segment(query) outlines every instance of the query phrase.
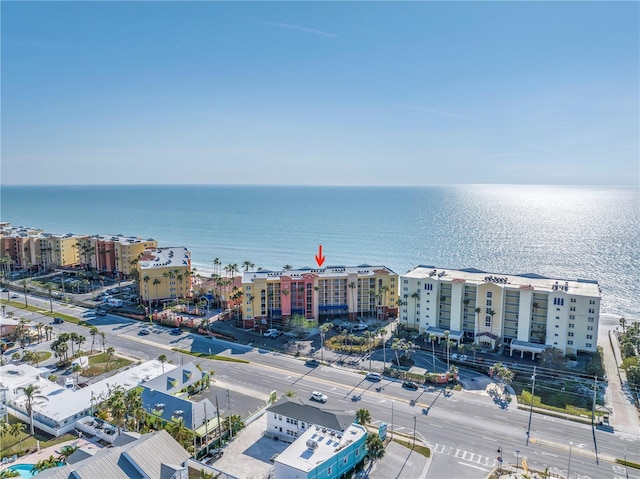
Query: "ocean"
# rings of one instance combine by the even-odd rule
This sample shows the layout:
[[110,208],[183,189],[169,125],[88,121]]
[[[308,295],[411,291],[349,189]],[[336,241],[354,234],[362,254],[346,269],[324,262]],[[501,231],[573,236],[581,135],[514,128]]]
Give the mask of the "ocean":
[[264,269],[280,269],[286,264],[298,267],[316,265],[314,257],[321,244],[327,265],[386,265],[400,275],[419,264],[450,268],[476,268],[493,273],[534,273],[564,279],[598,279],[603,292],[602,313],[638,318],[640,291],[640,196],[637,188],[497,185],[429,187],[184,186],[3,186],[0,195],[0,220],[16,225],[38,227],[53,233],[100,234],[124,234],[158,239],[160,246],[185,246],[191,251],[193,264],[201,272],[213,271],[213,258],[219,258],[223,265],[247,260]]

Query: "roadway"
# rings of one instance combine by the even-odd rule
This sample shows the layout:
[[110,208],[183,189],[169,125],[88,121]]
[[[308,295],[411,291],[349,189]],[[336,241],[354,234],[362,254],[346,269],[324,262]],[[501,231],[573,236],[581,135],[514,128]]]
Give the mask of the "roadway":
[[[435,452],[428,477],[446,477],[467,478],[482,477],[497,464],[498,448],[502,450],[505,463],[515,463],[517,457],[526,458],[530,467],[566,475],[571,452],[571,477],[584,479],[605,477],[638,478],[640,474],[634,469],[627,471],[611,462],[626,455],[628,460],[640,463],[640,436],[594,430],[588,425],[537,414],[533,415],[530,444],[526,446],[526,433],[530,412],[516,409],[515,402],[505,407],[481,391],[456,391],[446,396],[439,387],[411,391],[403,389],[400,383],[386,380],[376,383],[368,382],[361,373],[333,366],[307,367],[302,359],[192,334],[184,334],[178,337],[169,335],[168,328],[154,326],[152,335],[138,336],[139,329],[149,325],[112,315],[97,317],[88,309],[55,303],[55,311],[83,319],[105,333],[107,346],[113,346],[118,352],[145,360],[164,354],[175,362],[190,361],[195,358],[170,350],[174,348],[231,356],[249,360],[249,364],[197,359],[205,368],[215,370],[215,377],[242,390],[253,391],[258,397],[276,389],[280,394],[292,389],[300,400],[308,401],[312,390],[323,391],[329,398],[323,408],[352,412],[363,407],[370,411],[374,424],[387,423],[392,430],[412,435],[423,438]],[[70,323],[54,327],[55,333],[75,331],[86,336],[90,343],[87,328]],[[50,318],[17,309],[15,317],[25,316],[35,322],[50,322]],[[479,377],[478,373],[461,369],[460,375],[463,382]],[[28,302],[49,309],[49,301],[32,298]],[[351,399],[354,395],[360,397],[356,403]]]

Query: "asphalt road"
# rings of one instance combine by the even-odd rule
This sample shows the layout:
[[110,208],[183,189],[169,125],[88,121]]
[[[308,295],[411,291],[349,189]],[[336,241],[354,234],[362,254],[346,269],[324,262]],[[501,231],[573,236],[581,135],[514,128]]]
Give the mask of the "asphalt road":
[[[588,425],[537,414],[533,414],[530,443],[526,446],[526,433],[530,412],[517,409],[514,403],[505,408],[486,395],[477,392],[457,391],[446,397],[441,389],[409,391],[402,388],[401,384],[387,380],[375,383],[365,380],[362,373],[331,366],[307,367],[301,359],[196,335],[171,336],[166,328],[154,327],[154,333],[140,337],[137,332],[146,325],[112,315],[98,317],[82,308],[55,304],[55,310],[84,319],[106,333],[108,346],[113,346],[117,351],[145,360],[165,354],[175,362],[190,361],[193,357],[170,351],[172,347],[237,357],[248,360],[249,364],[202,360],[203,367],[213,369],[220,380],[259,396],[276,389],[281,394],[287,390],[294,390],[299,399],[308,401],[313,390],[323,391],[329,398],[323,408],[354,412],[361,407],[369,409],[374,424],[387,423],[391,429],[410,435],[414,434],[428,442],[435,454],[427,477],[445,477],[468,478],[483,477],[497,462],[499,447],[505,463],[515,463],[516,458],[526,458],[530,467],[543,470],[548,467],[550,471],[566,476],[571,452],[571,478],[640,478],[640,472],[615,465],[612,461],[625,455],[629,461],[640,462],[640,433],[633,435],[594,430]],[[88,336],[86,328],[68,323],[55,327],[54,332],[75,331]],[[32,313],[25,316],[35,321],[50,322],[49,318]],[[48,301],[31,299],[30,304],[40,304],[48,310]],[[461,379],[478,375],[461,369]],[[351,399],[354,395],[360,397],[356,403]],[[411,400],[417,401],[415,406],[410,405]],[[421,410],[428,407],[428,415]],[[384,388],[379,392],[375,389],[379,386]]]

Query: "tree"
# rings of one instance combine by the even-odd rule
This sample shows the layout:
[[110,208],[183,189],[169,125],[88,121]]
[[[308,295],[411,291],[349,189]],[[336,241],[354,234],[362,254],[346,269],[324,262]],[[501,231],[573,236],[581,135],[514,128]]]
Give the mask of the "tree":
[[77,335],[77,336],[74,340],[74,341],[78,348],[78,355],[80,355],[82,343],[86,342],[86,337],[82,335]]
[[319,327],[321,343],[320,345],[321,349],[321,361],[324,362],[324,346],[326,334],[330,329],[331,327],[331,323],[325,323],[319,326]]
[[620,326],[622,327],[623,333],[626,331],[626,324],[627,322],[625,317],[621,317],[619,320]]
[[369,423],[371,422],[371,415],[369,411],[365,408],[362,408],[357,411],[356,412],[356,419],[358,423],[364,426]]
[[290,389],[284,392],[284,396],[289,398],[293,398],[296,396],[296,392],[293,390]]
[[479,330],[479,315],[481,312],[481,308],[477,306],[474,310],[475,316],[474,335],[474,342],[477,341],[477,337]]
[[168,360],[166,355],[165,354],[161,354],[158,358],[158,361],[160,361],[162,366],[162,372],[163,376],[165,372],[164,369],[164,365],[167,361]]
[[563,353],[560,349],[553,347],[549,347],[544,349],[540,356],[540,363],[546,368],[561,370],[566,370],[566,359]]
[[21,281],[24,290],[25,306],[26,309],[28,306],[28,301],[27,297],[29,282],[27,279],[23,279],[22,282]]
[[8,430],[11,435],[19,439],[19,446],[22,451],[22,434],[24,431],[26,427],[24,423],[20,422],[16,422],[10,425]]
[[36,474],[44,470],[58,466],[58,462],[57,458],[52,455],[47,459],[44,459],[34,464],[31,470],[31,474]]
[[125,396],[125,400],[127,407],[127,416],[132,417],[134,421],[135,425],[136,432],[139,432],[139,428],[142,421],[145,415],[145,411],[143,406],[142,397],[142,388],[137,387],[128,391]]
[[26,409],[29,417],[30,423],[30,433],[33,437],[34,433],[33,414],[33,407],[34,399],[39,396],[36,394],[40,391],[40,387],[36,384],[32,384],[20,389],[22,389],[24,392],[26,403]]
[[113,354],[115,353],[115,349],[113,347],[109,347],[106,352],[107,354],[107,362],[105,371],[109,371],[110,362],[111,362]]
[[121,431],[121,427],[123,427],[127,412],[127,407],[125,391],[123,386],[118,385],[113,387],[109,387],[108,397],[105,403],[106,408],[112,420],[117,425],[117,432],[119,436]]
[[68,458],[79,448],[77,446],[69,445],[61,448],[60,451],[58,458],[57,458],[59,462],[67,463]]
[[352,304],[354,309],[353,319],[357,318],[357,305],[355,299],[356,283],[351,281],[348,285],[348,287],[351,291],[352,300]]
[[444,331],[444,335],[446,342],[446,346],[447,366],[447,370],[449,369],[450,365],[450,354],[449,356],[450,346],[449,337],[450,333],[448,329]]
[[79,383],[79,375],[81,371],[82,373],[82,367],[78,364],[74,364],[72,368],[72,372],[75,373],[76,377],[76,385],[80,384]]
[[49,299],[50,305],[50,313],[53,314],[53,313],[52,292],[56,285],[54,283],[50,282],[49,281],[46,285],[48,292]]
[[242,263],[245,269],[243,270],[246,272],[248,272],[251,267],[252,269],[255,265],[255,264],[248,260],[246,260]]
[[105,351],[106,341],[106,334],[104,331],[100,331],[101,340],[102,346],[103,351]]
[[369,470],[375,461],[383,458],[385,454],[385,450],[383,442],[377,433],[369,433],[366,440],[367,453],[370,461]]
[[396,363],[398,367],[400,364],[398,352],[399,351],[404,349],[404,340],[399,338],[394,338],[391,347],[392,351],[394,351],[396,359]]
[[482,349],[482,348],[479,344],[475,343],[470,343],[472,344],[467,345],[467,348],[473,353],[474,365],[476,362],[476,355],[478,351]]
[[97,327],[91,325],[89,334],[90,334],[92,338],[91,349],[91,353],[93,352],[96,336],[97,335],[99,334],[99,331]]
[[244,421],[243,421],[241,416],[237,414],[232,414],[229,421],[228,422],[230,425],[231,430],[231,434],[234,435],[244,427]]
[[429,341],[431,342],[432,346],[432,363],[433,371],[435,374],[435,342],[437,339],[436,335],[430,332],[429,337]]
[[491,366],[490,369],[491,374],[498,382],[502,387],[503,395],[509,396],[508,390],[508,386],[513,380],[515,376],[512,370],[511,370],[505,366],[500,362],[498,362]]
[[152,283],[155,287],[156,294],[155,303],[157,307],[159,300],[158,285],[162,283],[161,282],[158,278],[154,278],[153,282]]

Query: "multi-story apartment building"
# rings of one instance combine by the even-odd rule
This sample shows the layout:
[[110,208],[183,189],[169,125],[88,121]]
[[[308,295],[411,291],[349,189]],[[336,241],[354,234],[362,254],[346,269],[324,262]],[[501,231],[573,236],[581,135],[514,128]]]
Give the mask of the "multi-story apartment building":
[[242,278],[243,308],[243,317],[250,320],[269,319],[280,319],[297,314],[301,315],[309,319],[328,320],[364,317],[387,317],[396,315],[397,285],[397,274],[384,266],[362,266],[328,266],[324,268],[304,268],[293,270],[244,272]]
[[81,249],[90,250],[91,264],[92,268],[98,271],[114,273],[120,273],[128,277],[135,268],[135,264],[142,253],[146,250],[156,249],[158,247],[157,240],[151,239],[145,239],[138,237],[118,235],[95,235],[88,238],[88,245]]
[[489,273],[475,269],[444,269],[431,266],[418,266],[400,277],[401,323],[412,329],[442,337],[446,329],[451,339],[469,338],[480,344],[493,347],[500,341],[510,344],[512,351],[540,353],[546,345],[561,349],[565,354],[574,354],[580,351],[596,352],[601,294],[597,281],[580,279],[576,280],[553,279],[534,274],[512,275]]
[[192,282],[191,275],[191,260],[189,250],[185,247],[170,247],[144,250],[140,256],[135,258],[139,261],[134,264],[138,271],[138,285],[142,301],[148,304],[153,302],[157,304],[163,301],[180,298],[185,298],[190,295]]

